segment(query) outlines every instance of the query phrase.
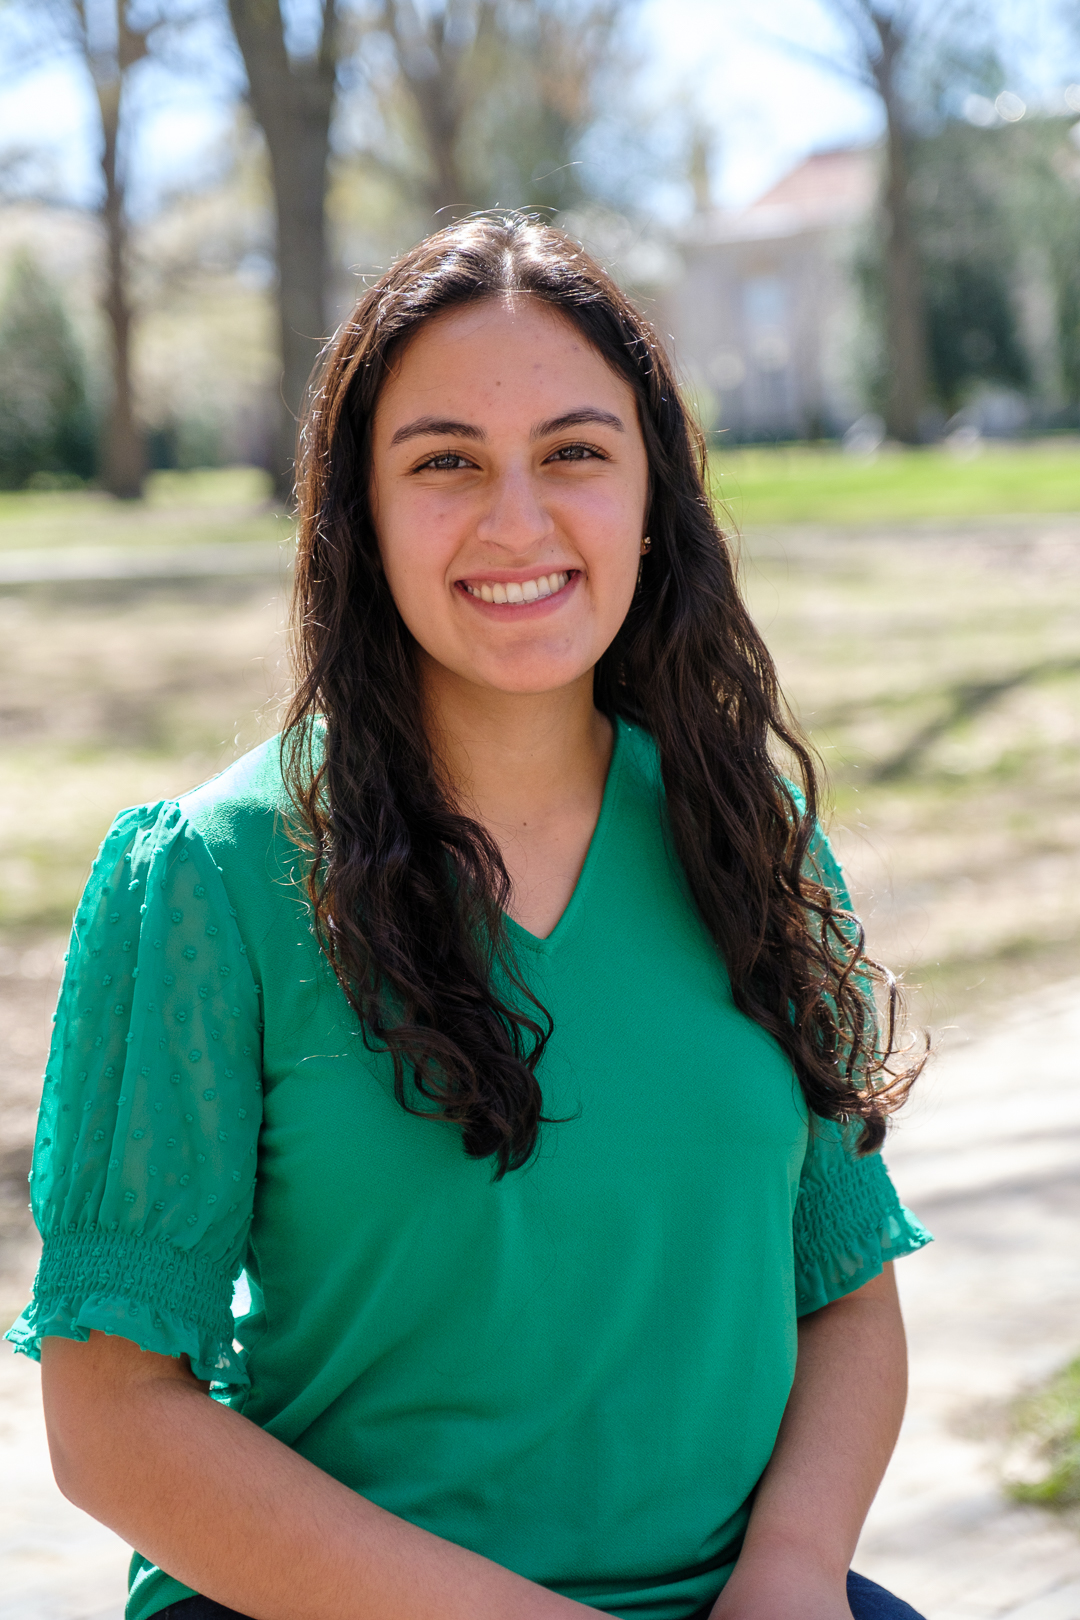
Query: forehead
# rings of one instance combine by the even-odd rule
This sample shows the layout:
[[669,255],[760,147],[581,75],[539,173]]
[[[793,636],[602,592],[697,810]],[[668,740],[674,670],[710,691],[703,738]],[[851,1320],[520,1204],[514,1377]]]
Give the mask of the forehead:
[[[376,423],[392,430],[395,418],[410,411],[423,395],[425,411],[431,408],[435,399],[477,412],[533,402],[536,416],[550,414],[540,401],[550,402],[550,395],[586,392],[589,401],[634,414],[634,392],[629,383],[611,367],[568,316],[556,307],[527,294],[482,301],[442,313],[424,322],[392,362],[376,408]],[[584,396],[573,404],[586,403]]]

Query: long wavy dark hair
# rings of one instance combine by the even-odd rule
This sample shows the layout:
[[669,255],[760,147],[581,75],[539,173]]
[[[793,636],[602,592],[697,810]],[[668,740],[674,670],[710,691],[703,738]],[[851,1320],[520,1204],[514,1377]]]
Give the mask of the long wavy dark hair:
[[398,1100],[409,1110],[456,1124],[470,1157],[493,1158],[499,1176],[528,1162],[545,1121],[537,1065],[554,1026],[514,962],[503,919],[511,885],[494,839],[455,805],[438,773],[424,726],[414,641],[399,616],[382,568],[368,497],[372,421],[390,365],[422,323],[452,308],[510,294],[533,296],[558,309],[634,392],[650,468],[649,557],[627,619],[594,671],[596,707],[645,728],[658,748],[673,846],[728,975],[734,1001],[787,1052],[811,1110],[825,1118],[861,1122],[861,1150],[875,1149],[919,1066],[897,1064],[898,996],[893,978],[865,956],[859,924],[838,907],[813,864],[819,793],[812,754],[782,701],[774,665],[739,596],[731,553],[706,493],[704,448],[654,331],[605,271],[568,237],[532,217],[513,215],[472,217],[420,242],[369,288],[327,348],[300,435],[294,616],[295,693],[284,725],[283,764],[304,848],[316,932],[370,1047],[391,1054]]

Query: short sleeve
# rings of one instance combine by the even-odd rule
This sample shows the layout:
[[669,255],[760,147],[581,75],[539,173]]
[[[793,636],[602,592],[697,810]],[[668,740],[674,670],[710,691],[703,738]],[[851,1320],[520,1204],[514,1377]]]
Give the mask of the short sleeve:
[[[885,1263],[918,1250],[931,1241],[931,1236],[900,1202],[879,1153],[860,1157],[856,1148],[861,1126],[845,1126],[813,1116],[793,1222],[797,1312],[804,1315],[852,1292],[880,1273]],[[808,859],[815,878],[830,891],[837,906],[849,921],[839,921],[854,943],[859,928],[843,873],[827,838],[819,826],[811,843]]]
[[35,1358],[45,1335],[85,1340],[92,1329],[124,1336],[150,1352],[189,1357],[195,1376],[233,1390],[245,1387],[247,1379],[233,1345],[232,1286],[242,1266],[252,1212],[261,1106],[261,1026],[259,996],[219,869],[202,839],[175,804],[126,811],[116,820],[99,854],[76,915],[45,1080],[31,1179],[33,1212],[44,1244],[33,1300],[7,1337]]
[[852,1292],[881,1272],[885,1263],[916,1251],[931,1241],[931,1236],[900,1202],[879,1153],[860,1157],[854,1148],[860,1130],[811,1115],[808,1144],[793,1219],[797,1314],[804,1315]]

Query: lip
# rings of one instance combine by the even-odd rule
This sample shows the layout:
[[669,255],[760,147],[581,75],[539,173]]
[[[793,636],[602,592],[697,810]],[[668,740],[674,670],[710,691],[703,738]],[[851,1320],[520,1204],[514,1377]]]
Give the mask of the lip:
[[[557,611],[574,593],[582,576],[581,569],[563,568],[550,568],[547,573],[566,572],[570,575],[566,585],[552,595],[530,602],[498,604],[486,602],[481,598],[472,595],[466,587],[466,578],[454,582],[455,594],[473,609],[495,619],[512,622],[546,616]],[[517,570],[486,570],[475,578],[489,584],[523,583],[538,576],[535,568],[529,571]]]

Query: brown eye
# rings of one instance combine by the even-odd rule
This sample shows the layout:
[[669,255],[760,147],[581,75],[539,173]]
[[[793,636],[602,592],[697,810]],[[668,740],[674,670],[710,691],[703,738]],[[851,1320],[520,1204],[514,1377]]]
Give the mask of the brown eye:
[[453,452],[443,452],[422,463],[415,471],[428,470],[458,470],[471,467],[472,463],[462,456]]
[[586,444],[576,444],[562,447],[547,460],[568,462],[581,461],[588,459],[604,459],[601,453]]

